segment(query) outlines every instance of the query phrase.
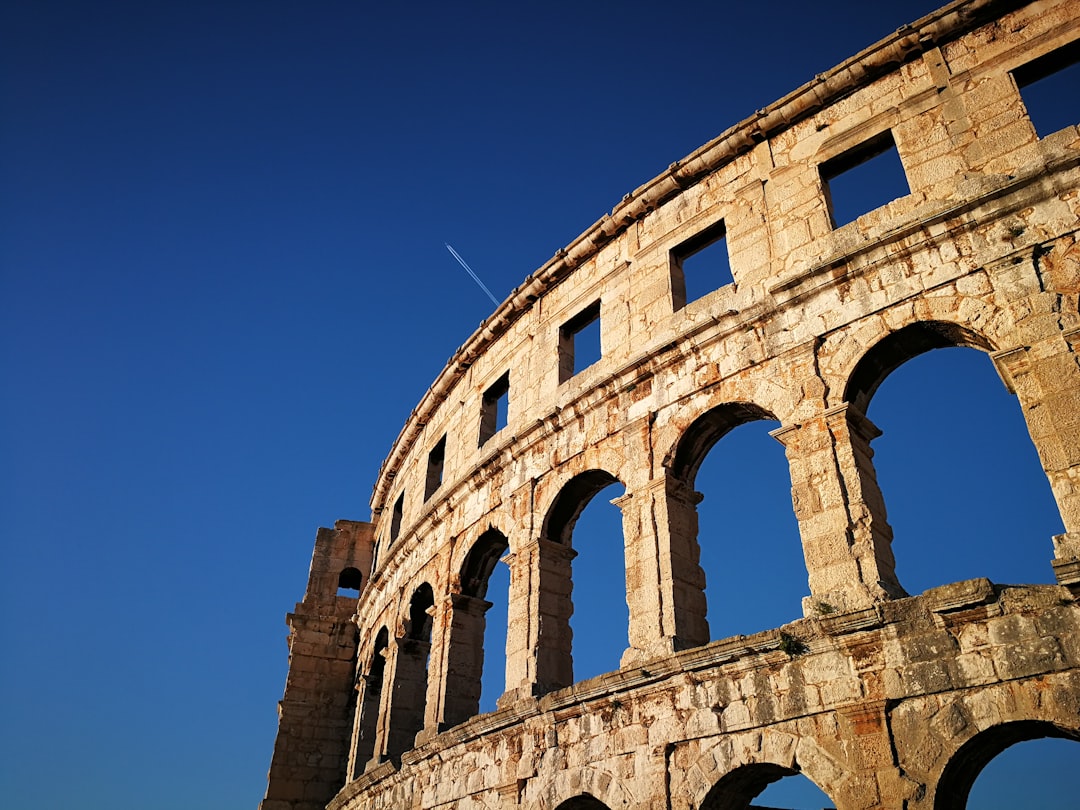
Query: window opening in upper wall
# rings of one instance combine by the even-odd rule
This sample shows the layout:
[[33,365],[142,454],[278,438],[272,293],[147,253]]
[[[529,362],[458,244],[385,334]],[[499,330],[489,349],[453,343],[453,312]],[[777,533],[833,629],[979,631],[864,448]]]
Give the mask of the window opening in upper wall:
[[428,500],[434,492],[438,489],[442,482],[443,471],[445,456],[446,436],[445,433],[429,453],[428,459],[424,501]]
[[482,398],[481,419],[479,438],[479,446],[483,446],[489,439],[506,426],[507,422],[509,391],[509,372],[505,372],[492,386],[487,389]]
[[1017,68],[1012,72],[1030,120],[1040,138],[1080,122],[1080,39]]
[[887,130],[873,138],[821,164],[819,170],[831,222],[834,228],[850,223],[860,216],[910,193],[910,187],[891,132]]
[[673,309],[677,310],[719,288],[734,283],[727,246],[725,222],[721,220],[682,243],[670,252],[671,281]]
[[564,382],[596,362],[602,357],[600,323],[600,301],[598,300],[577,315],[560,328],[559,341],[559,382]]
[[360,571],[354,567],[347,567],[340,572],[338,582],[337,595],[353,598],[358,598],[362,585],[362,575]]
[[404,492],[402,492],[395,502],[392,513],[389,537],[390,543],[393,543],[399,535],[403,516],[403,510]]

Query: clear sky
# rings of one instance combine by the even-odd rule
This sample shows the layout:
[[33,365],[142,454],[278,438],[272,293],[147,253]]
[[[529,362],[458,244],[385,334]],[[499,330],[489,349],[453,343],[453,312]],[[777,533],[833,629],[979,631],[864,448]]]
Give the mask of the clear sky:
[[[367,520],[374,475],[407,416],[448,358],[493,308],[443,246],[451,242],[499,299],[634,189],[733,124],[936,6],[936,0],[740,3],[699,2],[377,3],[354,0],[33,1],[0,3],[0,532],[5,635],[0,658],[0,795],[6,808],[115,810],[253,808],[263,795],[287,664],[284,617],[303,593],[315,530],[340,518]],[[1051,581],[1049,536],[1062,530],[1015,405],[982,355],[954,349],[918,358],[885,382],[869,412],[887,433],[874,444],[896,538],[900,577],[911,591],[981,573],[1000,581]],[[720,442],[698,480],[713,634],[751,632],[795,618],[805,591],[781,448],[755,424]],[[578,579],[603,581],[583,540]],[[577,529],[606,520],[602,498]],[[723,476],[745,439],[740,476]],[[582,675],[605,667],[580,653]],[[601,610],[582,596],[577,612]]]

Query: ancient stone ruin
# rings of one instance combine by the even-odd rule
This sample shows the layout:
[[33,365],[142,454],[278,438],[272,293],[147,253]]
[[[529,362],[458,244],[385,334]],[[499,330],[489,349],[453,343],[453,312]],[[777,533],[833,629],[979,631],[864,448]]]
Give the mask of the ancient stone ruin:
[[[719,136],[634,192],[520,285],[451,359],[406,423],[377,476],[370,522],[342,521],[318,532],[306,594],[289,618],[290,665],[263,810],[402,808],[661,809],[746,808],[770,781],[801,772],[840,808],[964,808],[973,781],[987,761],[1015,742],[1042,737],[1080,738],[1080,247],[1080,90],[1070,98],[1073,125],[1043,132],[1024,104],[1028,87],[1080,57],[1080,2],[960,0],[893,34]],[[910,596],[896,576],[884,493],[876,481],[867,406],[882,380],[915,355],[949,345],[985,351],[1019,403],[1066,530],[1047,544],[1047,585],[1008,586],[973,578]],[[785,448],[808,579],[803,618],[776,630],[711,642],[699,558],[695,475],[705,455],[732,428],[759,418],[781,423],[772,434]],[[575,683],[570,648],[572,529],[589,498],[615,480],[621,482],[629,645],[616,672]],[[505,690],[494,713],[478,714],[488,578],[501,559],[510,568]],[[896,152],[907,184],[891,201],[844,222],[832,200],[833,181],[874,154]],[[682,262],[717,243],[726,249],[733,280],[695,300],[687,293]],[[582,369],[586,328],[599,329],[600,359]]]

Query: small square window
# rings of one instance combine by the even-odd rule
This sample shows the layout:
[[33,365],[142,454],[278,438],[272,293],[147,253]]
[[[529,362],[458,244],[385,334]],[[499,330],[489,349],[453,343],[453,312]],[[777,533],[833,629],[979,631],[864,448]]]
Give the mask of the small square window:
[[600,323],[600,301],[596,301],[560,328],[559,341],[559,381],[565,382],[578,373],[598,361],[602,357]]
[[1013,70],[1013,75],[1022,97],[1028,116],[1040,138],[1080,122],[1080,39]]
[[431,450],[428,457],[427,471],[424,500],[427,501],[431,496],[441,485],[445,458],[446,436],[444,435]]
[[820,164],[819,169],[832,226],[836,228],[853,221],[863,214],[876,209],[910,193],[906,175],[891,133],[887,130],[879,135],[840,155]]
[[719,288],[734,283],[727,247],[725,222],[721,220],[682,243],[670,252],[671,282],[673,309],[677,310]]
[[509,385],[509,372],[505,372],[492,386],[487,389],[482,398],[481,422],[479,440],[479,446],[483,446],[486,442],[506,425],[508,417]]

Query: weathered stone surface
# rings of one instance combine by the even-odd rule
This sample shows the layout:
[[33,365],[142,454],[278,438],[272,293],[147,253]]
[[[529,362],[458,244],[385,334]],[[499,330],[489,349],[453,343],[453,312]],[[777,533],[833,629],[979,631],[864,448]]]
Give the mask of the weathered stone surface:
[[[887,38],[717,138],[645,185],[524,282],[452,358],[410,417],[376,478],[372,523],[343,523],[318,535],[307,594],[290,618],[290,668],[264,810],[556,807],[586,795],[614,808],[744,808],[769,780],[801,771],[825,790],[838,808],[963,808],[972,775],[1002,747],[1030,736],[1080,737],[1080,252],[1080,133],[1075,125],[1040,139],[1028,117],[1014,72],[1080,38],[1080,5],[1072,1],[960,0]],[[896,575],[890,525],[872,464],[876,428],[864,414],[877,385],[897,366],[923,351],[962,345],[986,352],[1020,405],[1065,525],[1046,564],[1060,585],[1023,586],[973,579],[909,597]],[[772,435],[785,447],[810,589],[802,619],[777,630],[710,643],[699,558],[695,473],[712,444],[735,426],[763,417],[780,421]],[[571,529],[588,498],[616,480],[626,489],[615,502],[623,516],[630,644],[616,672],[574,684],[570,653]],[[826,171],[890,139],[902,160],[911,192],[838,228],[833,226]],[[487,578],[500,557],[511,568],[506,690],[495,713],[477,716]],[[687,303],[680,260],[704,241],[723,233],[735,282]],[[587,369],[574,368],[575,330],[598,315],[603,357]],[[336,595],[347,568],[360,578],[359,599]],[[509,412],[501,431],[493,409],[506,392]]]

